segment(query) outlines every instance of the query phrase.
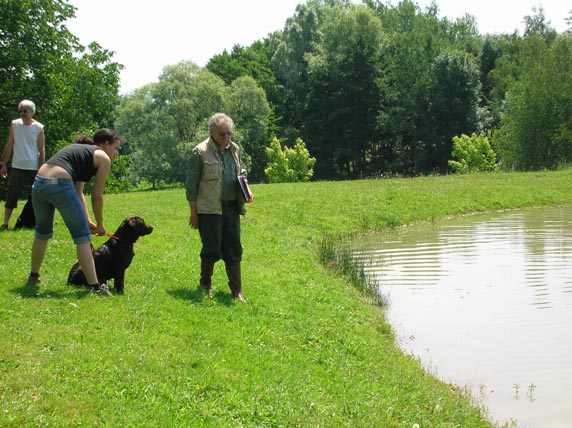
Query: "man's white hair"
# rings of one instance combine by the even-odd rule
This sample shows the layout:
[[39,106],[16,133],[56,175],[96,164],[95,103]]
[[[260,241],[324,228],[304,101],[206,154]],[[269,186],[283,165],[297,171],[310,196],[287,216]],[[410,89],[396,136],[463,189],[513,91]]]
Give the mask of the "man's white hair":
[[19,104],[18,106],[18,110],[24,110],[22,109],[30,110],[33,115],[35,112],[36,107],[34,102],[30,100],[22,100]]
[[209,119],[208,126],[209,131],[214,131],[218,129],[221,125],[225,124],[229,126],[232,130],[234,123],[232,119],[230,117],[223,113],[216,113]]

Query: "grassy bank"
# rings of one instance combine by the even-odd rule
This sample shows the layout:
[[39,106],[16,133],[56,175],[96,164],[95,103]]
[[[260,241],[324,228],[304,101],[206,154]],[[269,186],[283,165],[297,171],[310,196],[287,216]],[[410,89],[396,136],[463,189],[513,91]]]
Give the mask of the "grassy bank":
[[[383,312],[346,280],[319,262],[319,248],[324,239],[338,240],[362,232],[468,213],[532,206],[572,203],[572,173],[565,172],[489,175],[253,186],[255,200],[242,224],[244,248],[243,279],[247,304],[239,304],[230,298],[222,264],[215,265],[214,300],[208,300],[198,287],[199,235],[188,227],[188,207],[182,189],[106,196],[106,223],[111,232],[126,215],[140,215],[155,226],[155,232],[136,243],[136,256],[126,276],[126,295],[103,298],[65,285],[68,271],[75,260],[75,250],[60,219],[42,271],[43,283],[37,296],[26,286],[32,231],[11,231],[0,234],[0,427],[69,427],[73,426],[124,427],[358,427],[489,427],[482,414],[451,387],[424,373],[417,362],[401,354],[394,344],[391,328],[385,322]],[[93,244],[100,245],[105,239],[96,237]]]

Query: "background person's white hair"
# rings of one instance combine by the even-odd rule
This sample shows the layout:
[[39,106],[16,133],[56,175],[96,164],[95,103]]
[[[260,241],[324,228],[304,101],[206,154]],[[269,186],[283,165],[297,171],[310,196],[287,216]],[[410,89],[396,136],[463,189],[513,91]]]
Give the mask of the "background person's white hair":
[[30,110],[32,114],[34,114],[36,108],[35,103],[30,100],[23,100],[19,103],[18,108],[19,111],[24,109],[29,110]]
[[217,130],[220,126],[224,124],[229,126],[229,128],[233,129],[231,128],[235,125],[233,121],[230,117],[223,113],[216,113],[210,117],[208,124],[208,127],[209,131],[213,131]]

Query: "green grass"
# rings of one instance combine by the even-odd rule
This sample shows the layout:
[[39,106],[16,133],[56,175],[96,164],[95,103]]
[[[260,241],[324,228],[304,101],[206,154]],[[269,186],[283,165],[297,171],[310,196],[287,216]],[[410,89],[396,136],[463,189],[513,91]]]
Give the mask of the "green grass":
[[[475,212],[572,203],[572,176],[569,171],[539,173],[436,177],[403,179],[252,186],[256,198],[242,224],[244,249],[243,280],[247,305],[231,300],[221,262],[215,268],[213,301],[206,298],[198,286],[200,241],[197,233],[188,227],[188,206],[182,189],[105,196],[106,225],[111,233],[127,215],[140,215],[155,226],[155,232],[136,243],[136,255],[126,275],[126,295],[105,298],[65,285],[68,271],[75,260],[75,248],[60,218],[42,270],[43,283],[37,294],[24,284],[29,270],[32,231],[10,231],[0,234],[0,426],[5,427],[404,427],[488,427],[485,410],[476,408],[469,398],[424,372],[417,361],[402,354],[396,346],[391,327],[385,322],[383,310],[328,259],[328,252],[338,252],[346,238],[370,231]],[[105,239],[94,237],[96,247]]]

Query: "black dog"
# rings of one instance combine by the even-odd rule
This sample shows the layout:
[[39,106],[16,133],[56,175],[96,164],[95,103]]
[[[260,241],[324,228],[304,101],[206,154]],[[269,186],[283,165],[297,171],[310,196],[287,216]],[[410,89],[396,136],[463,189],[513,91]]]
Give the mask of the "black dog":
[[15,224],[14,229],[18,229],[27,228],[33,229],[36,223],[35,220],[35,213],[33,207],[31,195],[30,195],[22,211]]
[[[113,278],[115,288],[118,294],[123,294],[125,272],[134,257],[133,244],[137,241],[139,237],[149,235],[153,230],[153,226],[146,224],[142,218],[137,216],[129,217],[123,221],[115,233],[102,245],[93,252],[98,282],[102,284]],[[79,285],[88,285],[84,274],[78,262],[76,262],[70,271],[68,278],[68,284]]]

